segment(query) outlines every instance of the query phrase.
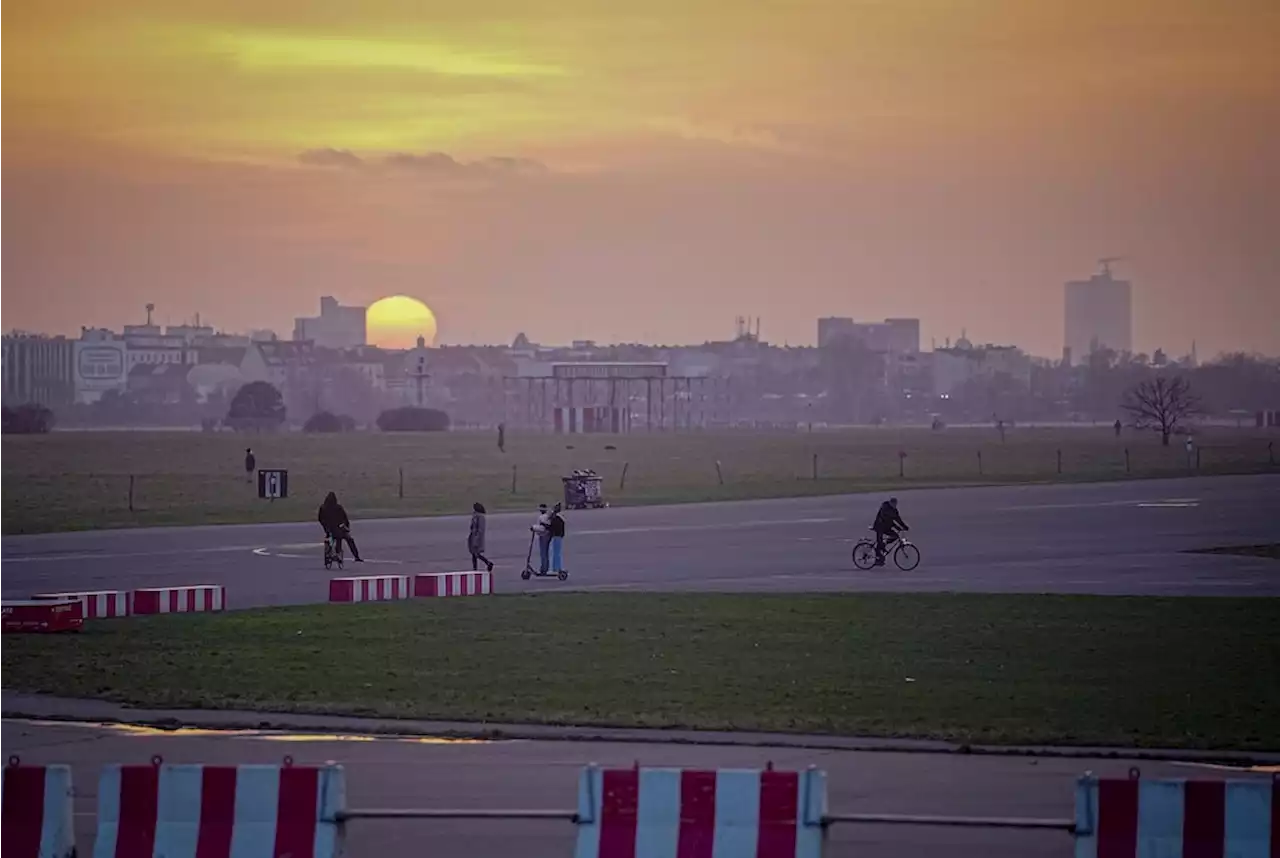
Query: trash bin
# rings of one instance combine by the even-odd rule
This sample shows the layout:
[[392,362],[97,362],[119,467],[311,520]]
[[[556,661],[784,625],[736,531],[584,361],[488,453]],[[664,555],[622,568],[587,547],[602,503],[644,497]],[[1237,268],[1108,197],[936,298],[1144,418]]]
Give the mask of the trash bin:
[[602,478],[592,470],[575,470],[570,476],[562,477],[564,488],[564,504],[567,509],[601,508],[607,506],[602,497]]

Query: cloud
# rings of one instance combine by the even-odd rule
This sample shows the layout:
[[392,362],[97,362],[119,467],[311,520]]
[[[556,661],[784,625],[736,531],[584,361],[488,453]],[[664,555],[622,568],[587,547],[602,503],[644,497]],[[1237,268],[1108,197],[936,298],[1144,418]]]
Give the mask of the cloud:
[[344,168],[357,168],[379,166],[394,170],[412,171],[424,175],[443,177],[472,177],[539,174],[547,172],[548,168],[540,162],[532,159],[508,156],[494,156],[464,163],[443,152],[416,153],[396,152],[376,160],[362,158],[346,149],[320,148],[305,151],[298,156],[299,162],[310,166]]
[[363,161],[360,157],[345,149],[325,148],[306,150],[298,156],[299,162],[311,166],[351,168],[357,168],[363,166]]

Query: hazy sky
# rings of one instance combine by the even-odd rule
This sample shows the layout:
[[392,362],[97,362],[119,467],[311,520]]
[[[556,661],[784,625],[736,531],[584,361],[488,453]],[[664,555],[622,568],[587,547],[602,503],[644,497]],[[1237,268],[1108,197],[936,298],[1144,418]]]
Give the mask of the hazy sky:
[[60,331],[141,320],[147,300],[171,323],[200,314],[226,330],[268,326],[288,336],[294,316],[315,314],[321,293],[354,304],[401,292],[426,300],[439,314],[442,341],[508,341],[521,329],[537,340],[699,342],[731,335],[735,315],[761,316],[766,340],[812,344],[818,315],[922,316],[925,338],[968,335],[1055,355],[1062,347],[1062,280],[1090,274],[1099,255],[1128,256],[1116,269],[1135,281],[1136,346],[1183,353],[1197,337],[1202,355],[1233,347],[1280,353],[1280,8],[1276,0],[644,0],[183,0],[64,0],[8,4],[3,25],[3,327]]

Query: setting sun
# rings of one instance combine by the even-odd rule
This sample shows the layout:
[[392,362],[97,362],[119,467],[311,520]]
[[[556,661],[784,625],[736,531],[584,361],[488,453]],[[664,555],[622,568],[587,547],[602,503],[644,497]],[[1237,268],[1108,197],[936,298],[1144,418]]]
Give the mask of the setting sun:
[[392,349],[413,348],[419,336],[423,337],[427,345],[433,345],[437,332],[437,321],[431,309],[422,301],[403,295],[397,295],[380,299],[368,307],[366,319],[368,341],[375,346]]

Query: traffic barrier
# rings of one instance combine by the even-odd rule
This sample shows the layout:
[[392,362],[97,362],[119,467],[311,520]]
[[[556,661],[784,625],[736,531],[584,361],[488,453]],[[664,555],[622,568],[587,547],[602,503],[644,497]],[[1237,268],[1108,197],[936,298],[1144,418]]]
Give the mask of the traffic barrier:
[[36,600],[74,600],[81,603],[83,619],[93,619],[128,616],[131,612],[131,593],[124,591],[92,591],[64,593],[40,594],[32,596]]
[[50,633],[81,630],[83,623],[82,605],[76,600],[33,600],[5,600],[0,603],[0,628],[5,632]]
[[356,602],[398,600],[410,598],[409,578],[407,575],[382,575],[376,576],[332,578],[330,582],[329,602]]
[[2,808],[0,812],[0,852],[7,858],[72,858],[76,855],[73,821],[73,793],[71,768],[65,765],[22,766],[17,757],[11,757],[4,770]]
[[442,597],[492,594],[492,573],[485,571],[464,571],[447,573],[421,573],[414,576],[413,596],[418,597]]
[[225,610],[225,587],[218,585],[195,585],[167,588],[146,588],[134,590],[132,596],[132,611],[138,615],[190,612],[217,612]]
[[344,771],[338,766],[294,766],[287,757],[284,765],[209,766],[164,764],[156,757],[151,765],[112,765],[105,768],[100,779],[94,858],[229,858],[233,856],[263,856],[267,858],[333,858],[341,852],[340,816],[345,807]]
[[757,858],[815,858],[821,855],[826,801],[825,773],[812,769],[803,772],[764,770],[695,770],[660,768],[605,769],[589,766],[580,776],[578,803],[578,835],[575,858],[674,858],[688,856],[753,856]]
[[1280,855],[1280,786],[1273,780],[1221,780],[1141,779],[1135,768],[1128,779],[1099,779],[1088,775],[1079,779],[1076,792],[1076,858],[1139,858],[1143,856],[1183,856],[1189,858],[1273,858]]

